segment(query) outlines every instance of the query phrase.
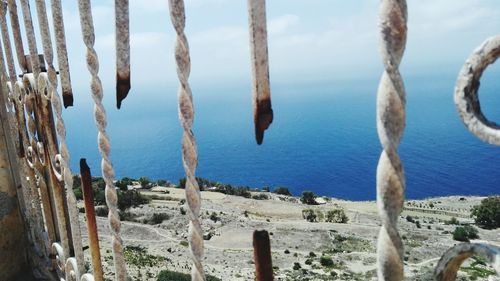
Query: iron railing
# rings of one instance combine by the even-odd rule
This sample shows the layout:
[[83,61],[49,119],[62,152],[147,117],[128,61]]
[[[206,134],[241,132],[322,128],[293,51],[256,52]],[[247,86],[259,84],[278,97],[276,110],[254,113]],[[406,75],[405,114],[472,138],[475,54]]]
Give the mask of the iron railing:
[[[4,0],[0,6],[0,24],[2,35],[0,67],[2,87],[6,111],[0,111],[2,120],[10,124],[8,134],[17,145],[8,149],[15,150],[15,160],[9,168],[19,174],[21,188],[17,194],[27,228],[27,236],[33,246],[29,258],[31,264],[48,277],[59,275],[60,280],[103,280],[91,193],[89,186],[90,172],[83,161],[81,167],[93,274],[85,272],[81,234],[75,197],[72,190],[73,178],[69,165],[70,155],[65,139],[66,131],[62,115],[62,105],[71,106],[73,101],[61,4],[61,0],[51,0],[52,16],[60,75],[58,76],[53,64],[53,48],[45,0],[35,0],[44,57],[39,57],[29,0]],[[380,47],[384,72],[379,86],[377,104],[377,127],[382,150],[377,170],[377,203],[382,224],[379,234],[377,248],[378,280],[402,280],[404,272],[403,242],[398,232],[397,221],[404,204],[405,179],[402,162],[398,155],[398,146],[405,127],[405,88],[398,67],[403,57],[407,34],[407,8],[405,0],[381,0],[379,24]],[[184,132],[182,142],[183,162],[186,175],[186,197],[189,208],[189,247],[193,261],[192,280],[206,280],[202,263],[204,250],[202,228],[199,218],[202,199],[195,176],[197,164],[197,149],[192,127],[194,114],[193,97],[188,81],[191,66],[187,36],[184,32],[186,18],[183,0],[169,0],[170,16],[176,33],[175,56],[179,82],[179,116]],[[113,167],[109,157],[111,145],[106,129],[107,122],[105,109],[102,103],[103,93],[98,73],[99,67],[98,56],[94,48],[95,38],[90,0],[78,0],[83,42],[87,49],[86,61],[92,78],[90,88],[95,104],[95,119],[98,130],[98,146],[102,156],[102,173],[106,186],[105,190],[109,224],[111,230],[115,278],[119,281],[126,280],[127,273],[123,252]],[[483,71],[500,56],[500,35],[485,41],[468,59],[458,77],[455,92],[455,100],[460,116],[469,130],[485,142],[500,145],[500,127],[486,118],[481,111],[478,95],[479,80]],[[271,96],[269,81],[265,0],[248,0],[249,21],[254,100],[254,118],[257,143],[263,143],[263,133],[272,122]],[[462,243],[448,250],[442,257],[435,270],[436,280],[454,280],[461,263],[473,255],[484,256],[500,273],[500,252],[499,247],[485,243]],[[115,0],[116,11],[117,97],[118,108],[126,96],[130,87],[130,54],[127,0]],[[254,254],[257,280],[273,280],[269,237],[266,231],[256,231],[254,235]],[[25,53],[18,13],[20,3],[29,52]],[[62,86],[62,99],[58,92],[58,78]],[[18,67],[14,62],[13,48],[16,52]],[[19,78],[15,71],[19,71],[23,74]],[[14,39],[14,49],[11,43],[11,35]]]

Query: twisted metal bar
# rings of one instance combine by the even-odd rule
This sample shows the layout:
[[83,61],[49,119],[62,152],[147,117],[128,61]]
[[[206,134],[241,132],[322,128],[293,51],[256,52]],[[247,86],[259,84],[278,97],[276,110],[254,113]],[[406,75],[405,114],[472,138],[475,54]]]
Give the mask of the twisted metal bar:
[[120,109],[122,101],[126,98],[130,89],[130,45],[129,22],[129,0],[115,0],[115,15],[116,19],[115,22],[116,66],[117,70],[116,83],[116,92],[117,108]]
[[19,22],[19,17],[18,19],[16,0],[8,0],[8,8],[10,17],[10,21],[12,29],[16,51],[17,59],[21,69],[23,73],[27,73],[27,63],[25,55],[24,50]]
[[267,43],[267,34],[266,17],[265,0],[248,0],[249,23],[250,33],[250,41],[252,76],[253,104],[255,133],[257,144],[262,144],[264,136],[264,131],[269,127],[273,120],[273,112],[271,104],[271,98],[269,78],[268,48]]
[[95,39],[90,0],[78,0],[79,8],[81,27],[84,42],[88,51],[86,55],[88,69],[91,75],[91,86],[92,94],[95,104],[94,112],[96,124],[98,131],[98,144],[102,159],[101,166],[103,178],[106,184],[105,191],[106,201],[109,211],[108,215],[109,225],[112,232],[112,241],[116,280],[120,281],[124,281],[126,277],[126,267],[123,254],[122,240],[120,236],[120,228],[121,224],[117,208],[117,193],[113,182],[114,176],[114,170],[110,158],[109,159],[111,145],[106,131],[107,121],[106,113],[102,102],[103,94],[101,81],[98,75],[99,66],[98,57],[94,47]]
[[377,247],[378,263],[378,280],[402,280],[404,272],[403,265],[403,244],[397,229],[397,221],[403,207],[405,184],[403,168],[397,151],[405,125],[405,91],[402,79],[398,68],[403,54],[406,42],[406,36],[407,8],[405,0],[381,0],[379,25],[380,31],[381,55],[385,71],[380,82],[377,98],[377,130],[383,150],[377,168],[377,203],[382,224],[379,234]]
[[469,258],[473,256],[481,256],[494,267],[498,275],[500,275],[500,247],[494,245],[483,243],[461,243],[451,248],[442,256],[435,269],[434,275],[437,281],[451,281],[456,280],[457,273],[462,263]]
[[467,60],[460,72],[458,79],[456,83],[454,99],[457,109],[462,120],[470,132],[485,142],[500,146],[500,126],[487,119],[481,111],[480,102],[478,94],[480,83],[480,79],[484,71],[488,66],[496,61],[500,55],[500,35],[489,38],[476,49]]
[[53,52],[49,26],[45,4],[45,1],[36,1],[37,9],[37,15],[42,38],[44,53],[47,64],[47,72],[40,75],[38,80],[39,92],[43,94],[45,93],[44,98],[50,100],[55,111],[56,115],[56,129],[59,140],[59,144],[60,154],[56,154],[55,162],[59,162],[62,170],[62,175],[56,172],[59,181],[64,181],[70,221],[72,237],[78,267],[83,270],[84,268],[84,259],[82,241],[78,216],[78,209],[75,196],[73,192],[73,176],[69,166],[70,160],[69,150],[66,143],[66,130],[62,114],[61,99],[57,91],[57,74],[53,64]]
[[179,114],[180,122],[184,130],[182,142],[183,164],[187,179],[185,189],[187,202],[189,207],[188,215],[190,219],[189,230],[189,244],[193,262],[193,266],[191,274],[193,281],[205,280],[205,275],[202,263],[204,249],[203,234],[199,218],[201,202],[201,197],[198,184],[195,178],[195,171],[198,162],[196,144],[192,129],[192,125],[194,117],[194,112],[192,95],[188,80],[190,72],[190,59],[188,42],[184,33],[185,23],[185,9],[183,0],[169,0],[170,17],[177,35],[175,49],[175,56],[177,68],[177,73],[180,83],[178,92],[179,102]]
[[71,83],[71,79],[69,69],[69,65],[66,44],[65,32],[64,25],[63,14],[60,0],[51,0],[51,6],[53,22],[54,31],[56,42],[56,46],[59,69],[64,107],[73,106],[73,95]]

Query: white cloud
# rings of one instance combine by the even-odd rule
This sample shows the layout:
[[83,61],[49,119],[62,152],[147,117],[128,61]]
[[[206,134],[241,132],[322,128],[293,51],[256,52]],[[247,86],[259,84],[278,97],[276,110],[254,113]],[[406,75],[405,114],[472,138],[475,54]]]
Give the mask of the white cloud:
[[[272,80],[325,79],[371,75],[382,68],[378,52],[378,1],[348,2],[325,0],[313,4],[306,1],[273,0],[268,2],[268,40]],[[498,33],[500,22],[500,5],[494,0],[408,0],[408,37],[407,50],[403,59],[405,67],[417,72],[426,69],[432,69],[450,62],[460,66],[472,50],[488,37]],[[215,83],[248,80],[250,71],[249,36],[245,2],[230,0],[186,0],[186,9],[188,13],[186,30],[192,57],[192,80]],[[166,76],[176,80],[173,56],[174,34],[168,15],[168,0],[131,0],[132,66],[134,85],[142,83],[154,84],[165,83]],[[96,30],[96,47],[100,58],[102,81],[114,87],[114,21],[113,1],[103,0],[92,6]],[[84,85],[88,83],[78,12],[73,9],[65,10],[65,17],[71,66],[83,73]],[[317,11],[312,8],[317,6],[332,7],[332,12],[321,9]],[[74,82],[78,80],[81,75],[75,74]]]
[[281,16],[277,18],[271,19],[268,23],[268,31],[269,35],[274,35],[282,33],[288,31],[290,27],[294,26],[295,25],[299,22],[299,18],[297,15],[287,14],[288,15]]
[[131,13],[153,14],[157,13],[161,13],[167,15],[168,15],[168,0],[130,0],[130,9]]

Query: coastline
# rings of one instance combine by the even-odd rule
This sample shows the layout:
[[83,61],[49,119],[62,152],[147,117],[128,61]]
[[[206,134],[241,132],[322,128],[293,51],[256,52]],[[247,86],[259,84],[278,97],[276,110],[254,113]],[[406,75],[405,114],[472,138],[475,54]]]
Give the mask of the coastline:
[[[252,241],[253,230],[264,229],[270,233],[275,280],[301,280],[305,278],[312,280],[376,280],[376,242],[380,226],[376,201],[353,201],[335,198],[324,199],[324,203],[316,205],[303,204],[298,197],[279,195],[272,193],[252,190],[250,198],[203,190],[200,216],[205,239],[205,253],[204,266],[206,272],[224,280],[253,280],[254,272]],[[129,274],[141,280],[154,280],[157,273],[162,269],[188,273],[191,265],[187,251],[187,220],[184,189],[163,186],[160,191],[138,190],[141,194],[152,199],[148,204],[128,209],[128,221],[122,219],[122,237],[127,251],[135,251],[136,247],[147,253],[147,258],[155,261],[153,266],[129,263]],[[452,213],[465,214],[461,217],[456,217],[461,224],[468,224],[473,221],[465,216],[472,206],[478,204],[484,197],[469,196],[431,197],[425,200],[408,200],[397,224],[405,246],[405,276],[411,280],[418,276],[423,280],[431,280],[433,268],[443,253],[457,242],[452,239],[451,233],[456,226],[447,224]],[[105,268],[110,268],[111,263],[109,232],[105,218],[99,216],[98,221],[102,253],[105,261]],[[497,230],[479,229],[479,237],[492,243],[500,244],[500,236]],[[342,209],[348,218],[346,223],[327,222],[328,211]],[[164,214],[166,219],[157,224],[144,223],[152,214]],[[321,257],[328,257],[333,261],[332,266],[322,266]],[[304,215],[304,210],[311,210],[316,219],[308,221]],[[265,194],[268,199],[255,199],[251,197]],[[459,275],[468,276],[462,270]]]

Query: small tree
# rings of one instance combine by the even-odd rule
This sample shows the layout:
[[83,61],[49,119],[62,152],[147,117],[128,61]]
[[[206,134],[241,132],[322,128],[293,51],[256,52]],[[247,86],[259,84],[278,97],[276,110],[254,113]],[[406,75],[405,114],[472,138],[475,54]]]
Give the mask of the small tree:
[[494,229],[500,227],[500,196],[493,196],[482,200],[480,205],[474,206],[471,213],[472,216],[475,220],[476,224],[483,228],[488,229]]
[[292,194],[289,190],[288,188],[284,187],[280,187],[276,188],[273,192],[273,193],[280,195],[292,196]]
[[452,217],[450,220],[445,222],[445,224],[452,225],[460,225],[460,223],[456,217]]
[[317,203],[315,199],[317,196],[311,191],[304,191],[301,196],[300,200],[303,204],[312,205],[316,205]]
[[467,226],[460,227],[456,227],[453,233],[453,239],[459,241],[465,242],[469,242],[469,239],[475,239],[479,238],[477,229],[470,225],[465,225]]
[[329,256],[321,256],[320,259],[320,264],[323,266],[327,267],[331,267],[335,264],[334,263],[331,257]]
[[131,207],[136,207],[142,204],[146,204],[150,202],[150,199],[144,196],[135,190],[132,190],[124,192],[119,192],[118,195],[118,208],[123,211]]
[[138,180],[142,188],[146,188],[150,187],[150,183],[151,183],[150,179],[147,177],[140,177]]
[[156,184],[159,186],[166,186],[168,182],[166,180],[160,179],[161,180],[157,180]]

